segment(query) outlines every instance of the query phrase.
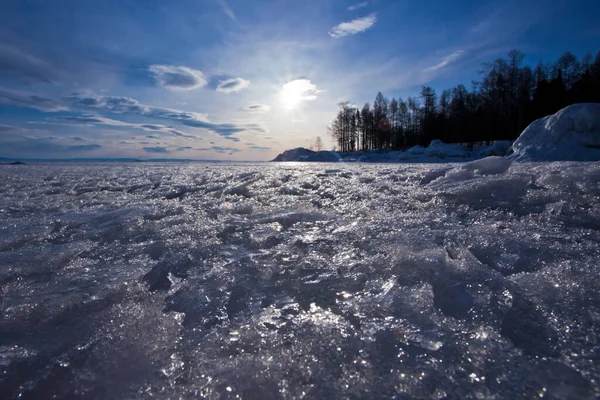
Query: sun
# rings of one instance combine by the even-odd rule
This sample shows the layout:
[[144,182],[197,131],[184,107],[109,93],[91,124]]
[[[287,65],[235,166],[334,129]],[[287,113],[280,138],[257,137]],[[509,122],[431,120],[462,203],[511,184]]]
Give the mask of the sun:
[[282,103],[284,107],[290,110],[298,108],[303,101],[315,100],[318,92],[317,87],[310,80],[304,79],[298,79],[286,83],[282,87],[280,94],[281,103]]
[[283,85],[280,94],[281,101],[284,107],[288,109],[293,109],[297,108],[301,101],[305,90],[297,85],[290,84],[294,82],[290,82],[290,83]]

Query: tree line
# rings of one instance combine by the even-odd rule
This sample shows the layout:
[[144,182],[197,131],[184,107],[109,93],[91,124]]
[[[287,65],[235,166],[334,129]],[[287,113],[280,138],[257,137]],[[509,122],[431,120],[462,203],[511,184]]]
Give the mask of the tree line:
[[600,51],[594,59],[590,53],[579,60],[570,52],[565,53],[554,63],[539,63],[534,69],[523,64],[524,54],[518,50],[511,50],[506,57],[482,65],[481,81],[473,81],[470,90],[461,84],[452,89],[442,91],[439,96],[431,86],[422,86],[420,96],[387,100],[379,91],[372,106],[367,102],[361,109],[347,102],[339,103],[339,112],[328,129],[337,145],[337,151],[377,150],[386,149],[405,149],[417,145],[427,146],[433,140],[438,139],[446,143],[466,143],[472,145],[478,142],[490,142],[496,140],[515,140],[525,127],[535,120],[554,113],[568,105],[581,102],[600,102]]

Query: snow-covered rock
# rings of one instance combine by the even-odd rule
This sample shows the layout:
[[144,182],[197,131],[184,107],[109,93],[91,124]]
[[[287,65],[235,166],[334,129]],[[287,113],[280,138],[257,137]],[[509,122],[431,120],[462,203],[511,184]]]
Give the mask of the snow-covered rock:
[[580,103],[563,108],[555,114],[536,120],[525,129],[512,147],[513,151],[512,158],[519,161],[600,161],[600,103]]
[[295,148],[293,149],[287,150],[277,156],[273,161],[277,162],[290,161],[306,161],[306,158],[314,154],[316,152],[303,148]]
[[439,140],[433,140],[428,147],[425,152],[429,157],[436,157],[444,159],[447,158],[465,158],[469,156],[469,151],[467,147],[462,145],[456,144],[446,144]]
[[288,150],[278,155],[273,161],[276,162],[297,161],[304,162],[337,162],[341,160],[340,156],[337,152],[333,151],[321,151],[317,152],[303,148],[296,148],[294,149]]
[[426,149],[423,147],[419,145],[417,145],[408,149],[406,152],[410,154],[419,155],[424,154]]

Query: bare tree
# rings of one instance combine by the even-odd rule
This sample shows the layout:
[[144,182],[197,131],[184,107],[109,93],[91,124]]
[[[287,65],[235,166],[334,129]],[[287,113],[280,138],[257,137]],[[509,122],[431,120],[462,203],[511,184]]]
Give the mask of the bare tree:
[[314,147],[316,151],[322,151],[323,149],[323,144],[322,140],[320,136],[317,136],[315,140]]

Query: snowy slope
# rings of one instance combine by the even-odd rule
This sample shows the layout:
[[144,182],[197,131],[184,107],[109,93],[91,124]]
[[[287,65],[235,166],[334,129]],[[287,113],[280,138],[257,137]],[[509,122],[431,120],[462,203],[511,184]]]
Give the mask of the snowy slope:
[[513,159],[520,161],[559,161],[563,160],[580,161],[600,161],[600,103],[582,103],[569,106],[560,110],[556,114],[539,119],[528,126],[513,145]]
[[0,391],[2,399],[79,398],[110,399],[157,398],[199,398],[294,399],[298,398],[503,399],[592,399],[600,397],[600,269],[600,163],[527,164],[496,156],[470,163],[450,164],[228,164],[22,165],[0,170]]

